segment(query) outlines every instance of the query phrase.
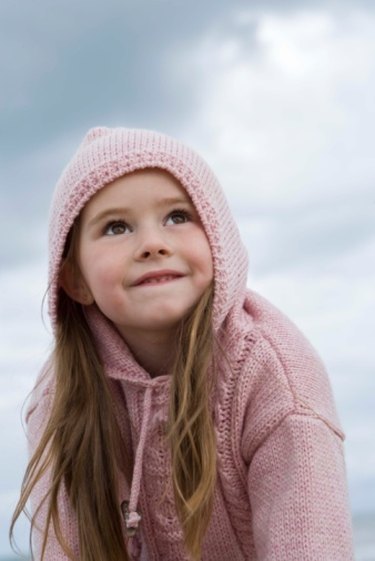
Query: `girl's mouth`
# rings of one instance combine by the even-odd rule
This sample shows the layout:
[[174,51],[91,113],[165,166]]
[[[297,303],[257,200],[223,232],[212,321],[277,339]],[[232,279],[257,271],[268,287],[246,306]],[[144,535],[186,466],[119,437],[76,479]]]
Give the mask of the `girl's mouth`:
[[165,276],[155,277],[147,279],[140,283],[138,286],[154,284],[161,284],[175,280],[178,278],[182,278],[178,276],[165,275],[167,276]]
[[183,277],[184,275],[178,271],[166,270],[162,270],[160,271],[156,271],[147,273],[136,280],[133,286],[157,285],[162,284],[168,283]]

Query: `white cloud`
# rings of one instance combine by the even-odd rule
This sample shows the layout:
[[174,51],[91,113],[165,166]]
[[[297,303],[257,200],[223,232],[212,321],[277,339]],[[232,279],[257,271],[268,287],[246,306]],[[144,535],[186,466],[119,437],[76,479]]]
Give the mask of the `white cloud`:
[[288,205],[324,200],[348,199],[355,188],[358,197],[364,197],[373,184],[374,170],[371,138],[375,123],[372,101],[375,87],[375,15],[353,11],[342,14],[318,10],[275,14],[243,12],[232,32],[214,29],[199,43],[190,47],[182,63],[180,54],[174,62],[174,73],[182,80],[181,67],[189,80],[199,84],[201,103],[198,116],[187,132],[192,138],[201,140],[198,146],[217,170],[237,204]]
[[363,203],[354,202],[350,204],[323,205],[294,210],[280,208],[258,213],[254,211],[247,217],[243,210],[237,219],[251,256],[251,271],[260,274],[284,271],[296,272],[301,271],[308,271],[312,274],[332,271],[352,277],[375,275],[375,233],[372,207]]

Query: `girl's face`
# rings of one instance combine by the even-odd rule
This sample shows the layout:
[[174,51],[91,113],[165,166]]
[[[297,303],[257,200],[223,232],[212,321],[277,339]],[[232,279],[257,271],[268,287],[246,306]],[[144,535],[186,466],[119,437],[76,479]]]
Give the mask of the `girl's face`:
[[87,204],[81,214],[77,256],[80,273],[69,279],[69,271],[63,274],[62,284],[71,297],[84,304],[95,302],[104,315],[112,321],[125,339],[128,333],[141,337],[148,333],[164,331],[169,332],[176,327],[182,318],[193,308],[213,279],[213,267],[210,247],[196,210],[185,191],[173,176],[159,169],[148,169],[134,172],[117,179],[98,192]]

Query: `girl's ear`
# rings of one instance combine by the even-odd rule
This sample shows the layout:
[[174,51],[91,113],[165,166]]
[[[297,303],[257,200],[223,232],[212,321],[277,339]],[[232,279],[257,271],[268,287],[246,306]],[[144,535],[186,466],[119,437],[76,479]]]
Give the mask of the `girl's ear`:
[[79,303],[85,305],[89,305],[93,303],[94,299],[79,269],[68,262],[65,262],[60,273],[59,281],[60,285],[70,298]]

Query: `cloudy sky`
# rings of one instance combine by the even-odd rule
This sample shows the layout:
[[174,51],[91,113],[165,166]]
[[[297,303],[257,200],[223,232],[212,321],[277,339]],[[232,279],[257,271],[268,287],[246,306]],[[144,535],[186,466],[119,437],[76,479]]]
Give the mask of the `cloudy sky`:
[[[46,230],[50,197],[58,176],[88,128],[95,125],[121,125],[158,129],[177,137],[199,150],[220,177],[250,254],[249,285],[286,312],[309,337],[327,365],[346,436],[347,465],[353,514],[371,510],[375,504],[375,362],[374,358],[375,308],[374,280],[375,266],[375,160],[373,155],[375,122],[375,3],[357,0],[334,2],[303,1],[179,0],[74,0],[36,1],[1,0],[0,18],[0,370],[0,556],[9,553],[6,534],[10,513],[16,500],[26,460],[25,442],[21,424],[22,404],[51,345],[48,317],[42,320],[41,303],[46,285]],[[20,544],[26,544],[22,523],[18,532]]]

